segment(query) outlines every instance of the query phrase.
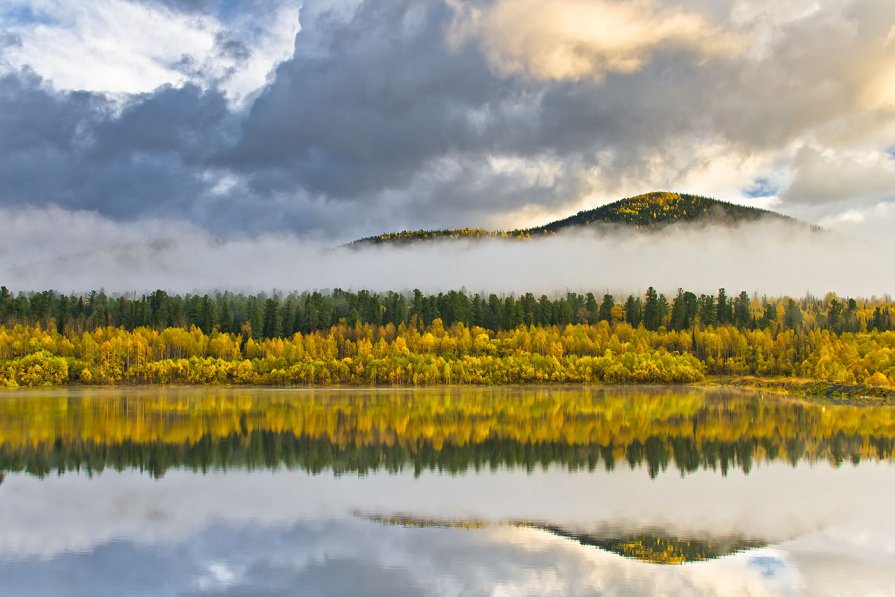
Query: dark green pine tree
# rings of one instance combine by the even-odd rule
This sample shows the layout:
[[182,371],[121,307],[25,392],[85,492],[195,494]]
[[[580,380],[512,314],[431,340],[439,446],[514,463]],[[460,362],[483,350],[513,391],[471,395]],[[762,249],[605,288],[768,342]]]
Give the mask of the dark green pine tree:
[[764,311],[759,321],[759,326],[763,329],[768,329],[777,325],[777,304],[772,302],[765,302]]
[[717,309],[714,295],[703,295],[698,298],[698,319],[702,326],[714,326],[717,322]]
[[719,325],[725,325],[731,323],[733,318],[733,313],[732,306],[727,296],[725,288],[719,289],[716,307],[716,323]]
[[64,333],[68,324],[69,315],[68,311],[69,305],[69,297],[63,294],[60,294],[56,316],[56,324],[57,330],[60,334]]
[[594,295],[592,292],[587,292],[585,300],[586,322],[593,324],[600,320],[599,313],[599,308]]
[[831,330],[837,333],[841,333],[843,331],[844,323],[844,308],[841,302],[834,297],[831,301],[827,311],[827,327]]
[[695,323],[698,310],[698,299],[694,293],[680,289],[672,303],[670,324],[671,328],[678,331],[690,328]]
[[0,286],[0,325],[4,324],[7,318],[9,317],[13,300],[11,293],[6,286]]
[[658,294],[653,287],[649,287],[646,293],[646,297],[643,308],[643,323],[645,328],[652,331],[658,330],[661,325],[662,316]]
[[223,296],[220,299],[220,314],[219,329],[223,332],[230,332],[234,331],[234,318],[231,310],[229,293],[225,292]]
[[751,327],[752,319],[750,308],[750,299],[748,295],[744,290],[734,299],[734,314],[733,321],[736,326],[741,329],[745,329]]
[[610,294],[605,294],[599,308],[599,320],[604,321],[611,322],[612,316],[612,310],[615,305],[614,297]]
[[625,303],[625,320],[633,327],[638,327],[642,321],[642,301],[639,297],[629,296]]

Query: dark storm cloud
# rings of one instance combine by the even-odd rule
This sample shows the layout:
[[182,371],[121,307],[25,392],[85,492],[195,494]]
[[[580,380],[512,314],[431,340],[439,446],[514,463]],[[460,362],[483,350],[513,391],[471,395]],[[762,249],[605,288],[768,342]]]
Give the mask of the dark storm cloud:
[[350,197],[407,184],[429,160],[454,152],[466,153],[500,142],[490,121],[480,130],[470,118],[470,112],[506,98],[512,87],[494,76],[476,46],[468,45],[455,50],[448,47],[444,35],[453,15],[445,4],[393,1],[363,3],[348,22],[321,16],[316,22],[306,24],[314,33],[297,37],[294,59],[281,65],[270,88],[256,101],[245,122],[241,141],[227,157],[227,163],[248,174],[253,188],[264,193],[300,185],[312,192],[333,197]]
[[71,161],[76,158],[90,124],[103,117],[103,113],[108,107],[107,102],[100,96],[88,93],[57,94],[43,87],[41,79],[26,71],[19,76],[11,75],[0,77],[0,152],[4,156],[0,163],[0,199],[4,204],[42,202],[50,198],[63,204],[72,202],[71,194],[63,190],[66,176],[71,170]]
[[191,84],[178,88],[164,86],[127,106],[118,117],[98,122],[93,129],[94,138],[88,152],[93,159],[103,160],[127,154],[159,155],[175,154],[186,164],[202,167],[220,146],[228,142],[228,120],[230,116],[225,100],[219,93],[203,91]]
[[27,74],[0,77],[0,149],[5,157],[0,163],[0,178],[3,182],[0,203],[7,205],[30,205],[55,204],[69,208],[95,210],[112,217],[127,219],[148,215],[186,216],[207,189],[200,175],[211,152],[224,141],[229,113],[219,93],[202,91],[190,84],[180,88],[163,87],[143,97],[134,98],[117,115],[113,106],[101,95],[82,92],[59,93],[53,90],[37,77]]

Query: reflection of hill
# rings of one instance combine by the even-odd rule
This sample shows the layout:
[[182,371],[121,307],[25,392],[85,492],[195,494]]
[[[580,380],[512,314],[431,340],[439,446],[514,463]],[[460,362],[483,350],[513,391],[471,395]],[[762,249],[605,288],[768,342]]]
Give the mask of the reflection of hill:
[[544,527],[545,531],[575,540],[584,545],[590,545],[628,558],[641,560],[657,564],[677,564],[715,559],[752,549],[763,547],[768,543],[732,537],[693,538],[667,536],[649,532],[617,537],[602,537],[573,533],[558,527]]
[[415,528],[437,527],[475,530],[499,526],[509,526],[539,530],[628,558],[658,564],[678,564],[715,559],[768,545],[767,541],[749,540],[737,537],[705,537],[701,538],[673,536],[659,531],[645,530],[634,533],[585,533],[546,523],[526,521],[507,521],[491,523],[479,520],[423,518],[406,515],[389,516],[358,514],[362,518],[380,523]]
[[115,390],[72,394],[16,394],[0,399],[0,470],[22,470],[37,474],[73,469],[136,468],[159,474],[175,466],[195,469],[281,467],[348,472],[406,468],[457,471],[502,466],[532,468],[556,464],[572,469],[643,465],[652,476],[672,465],[683,473],[701,468],[750,470],[755,462],[778,460],[792,461],[890,459],[895,455],[895,407],[821,405],[752,395],[695,390],[495,389],[450,389],[423,391],[280,392],[265,390],[204,389],[200,390]]

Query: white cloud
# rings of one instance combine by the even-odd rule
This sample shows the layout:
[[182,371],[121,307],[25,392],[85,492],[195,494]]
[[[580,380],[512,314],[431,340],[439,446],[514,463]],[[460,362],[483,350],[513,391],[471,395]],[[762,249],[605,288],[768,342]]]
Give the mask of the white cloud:
[[248,39],[244,40],[251,53],[245,63],[236,67],[232,73],[228,74],[223,86],[229,98],[244,103],[250,100],[252,96],[266,85],[276,65],[290,57],[293,52],[295,37],[300,29],[298,7],[289,0],[285,0],[273,10],[262,12],[256,9],[245,11],[239,20],[228,25],[228,30],[244,33]]
[[127,93],[145,92],[164,84],[181,84],[186,78],[176,65],[184,56],[207,57],[213,52],[216,24],[209,18],[181,15],[165,10],[120,0],[100,0],[74,3],[55,0],[18,1],[21,6],[50,16],[47,20],[26,21],[13,25],[11,30],[21,37],[22,44],[8,52],[8,58],[16,67],[28,66],[59,88]]
[[[38,18],[19,19],[5,29],[22,42],[5,50],[4,58],[12,68],[30,68],[60,90],[85,90],[115,94],[144,93],[166,84],[178,86],[190,81],[204,87],[219,81],[231,100],[239,102],[264,85],[268,74],[276,63],[291,55],[293,39],[298,29],[298,7],[284,4],[274,11],[258,11],[246,16],[260,18],[254,29],[233,29],[210,14],[174,12],[160,4],[142,4],[125,0],[97,0],[89,2],[66,2],[62,0],[11,0],[12,4],[7,10],[26,10]],[[219,41],[232,38],[235,32],[237,41],[245,43],[250,54],[242,59],[221,52]],[[249,39],[239,39],[244,30]]]

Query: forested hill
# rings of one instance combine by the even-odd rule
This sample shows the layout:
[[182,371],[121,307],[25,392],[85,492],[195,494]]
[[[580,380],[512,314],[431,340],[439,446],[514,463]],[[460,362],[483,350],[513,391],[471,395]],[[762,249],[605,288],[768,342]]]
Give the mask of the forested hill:
[[352,245],[413,242],[422,240],[499,238],[512,239],[525,239],[552,234],[568,228],[599,225],[630,227],[636,229],[652,229],[683,222],[700,222],[724,224],[735,224],[763,219],[795,223],[799,221],[772,211],[739,205],[706,197],[668,192],[653,192],[624,199],[589,210],[579,212],[572,216],[533,228],[504,231],[494,231],[478,228],[402,231],[364,238],[356,241]]
[[728,224],[754,221],[765,218],[778,221],[796,222],[796,220],[772,211],[739,205],[701,196],[664,192],[654,192],[624,199],[590,210],[582,211],[570,217],[527,230],[531,235],[555,232],[571,227],[598,224],[621,225],[643,228],[652,228],[680,222],[706,222]]

